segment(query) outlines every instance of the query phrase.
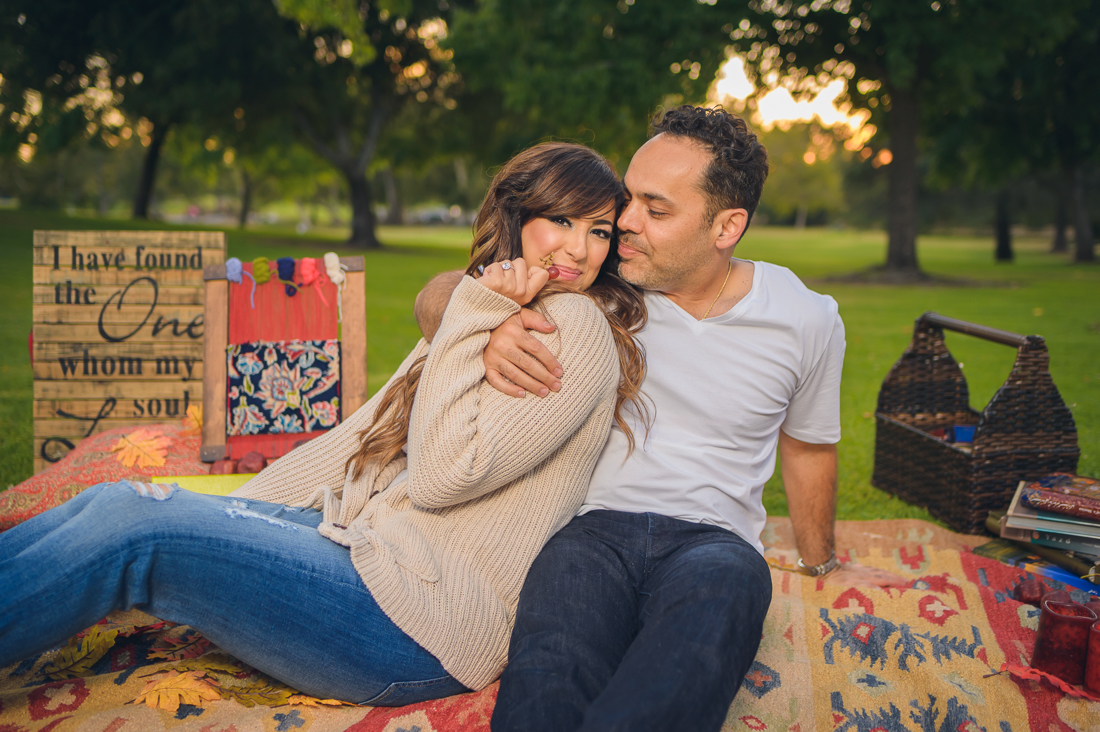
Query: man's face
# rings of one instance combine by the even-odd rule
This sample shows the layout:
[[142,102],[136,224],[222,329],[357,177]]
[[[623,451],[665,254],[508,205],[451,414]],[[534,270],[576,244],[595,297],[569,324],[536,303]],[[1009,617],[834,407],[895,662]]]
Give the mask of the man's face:
[[706,219],[706,199],[699,187],[703,172],[710,160],[710,154],[701,146],[687,139],[661,134],[646,142],[633,157],[624,179],[628,200],[617,222],[619,233],[618,251],[621,258],[619,273],[625,280],[645,289],[667,291],[677,290],[696,271],[714,256],[710,240],[710,223]]

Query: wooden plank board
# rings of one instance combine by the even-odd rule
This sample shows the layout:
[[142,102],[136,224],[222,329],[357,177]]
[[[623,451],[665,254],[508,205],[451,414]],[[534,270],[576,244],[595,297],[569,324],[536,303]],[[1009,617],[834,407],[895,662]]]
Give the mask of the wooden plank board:
[[201,382],[166,381],[127,379],[106,380],[59,381],[35,381],[33,385],[34,398],[50,400],[87,399],[99,399],[114,398],[118,400],[129,399],[163,399],[182,398],[185,391],[189,392],[191,401],[197,401],[201,388]]
[[68,283],[82,288],[91,286],[97,289],[103,287],[124,287],[137,279],[145,277],[154,278],[159,285],[187,285],[194,284],[197,275],[201,283],[202,270],[185,269],[143,270],[114,269],[93,271],[84,270],[55,269],[45,265],[34,265],[33,270],[33,285],[64,285]]
[[225,232],[207,232],[156,231],[106,231],[39,230],[34,232],[34,247],[61,246],[100,247],[109,246],[144,246],[148,248],[200,246],[225,250]]
[[365,277],[363,271],[348,271],[346,275],[346,282],[342,295],[343,321],[341,325],[341,405],[342,419],[346,419],[367,401],[367,364],[365,294]]
[[139,343],[162,343],[166,344],[191,342],[202,343],[204,328],[201,314],[189,321],[174,321],[170,319],[154,318],[140,326],[133,324],[115,324],[107,325],[102,328],[97,324],[78,323],[72,324],[60,324],[36,323],[31,326],[35,342],[42,341],[88,343],[120,342]]
[[36,470],[63,455],[82,435],[126,424],[181,419],[189,406],[201,403],[203,373],[203,268],[225,261],[225,236],[222,232],[35,231],[32,258],[34,292],[32,313]]
[[89,344],[60,342],[35,342],[33,350],[33,355],[36,362],[40,360],[55,361],[60,358],[77,358],[83,360],[86,352],[97,357],[134,357],[141,358],[148,362],[154,362],[157,357],[202,358],[203,348],[200,340],[167,344],[141,343],[126,342],[94,344],[94,351],[90,350]]
[[33,409],[36,424],[42,420],[74,420],[88,425],[97,419],[111,419],[136,420],[153,418],[162,420],[180,418],[186,413],[186,407],[201,403],[202,390],[197,384],[189,384],[173,397],[165,398],[146,397],[136,398],[131,397],[117,398],[113,397],[89,399],[44,399],[35,401]]
[[68,419],[56,419],[42,420],[36,424],[36,438],[45,440],[52,437],[59,438],[64,438],[74,442],[89,435],[88,429],[92,429],[91,435],[120,427],[132,427],[136,429],[146,424],[162,424],[166,421],[178,421],[186,415],[173,415],[167,416],[162,413],[159,417],[148,415],[144,417],[110,418],[102,419],[94,424],[90,421],[84,422]]
[[203,313],[202,305],[180,306],[153,304],[118,306],[111,303],[102,306],[90,305],[35,305],[32,310],[32,322],[47,324],[80,323],[139,324],[147,322],[156,322],[158,318],[183,322],[189,322]]
[[37,360],[32,367],[35,380],[44,381],[66,381],[99,380],[107,378],[141,381],[155,380],[187,382],[191,381],[201,383],[203,376],[203,360],[201,354],[182,358],[175,356],[161,356],[154,360],[146,360],[140,357],[126,357],[92,356],[84,357],[61,358],[54,360]]
[[210,320],[204,341],[204,360],[207,366],[203,383],[202,402],[204,415],[200,453],[200,459],[209,463],[222,458],[226,455],[226,400],[228,371],[226,353],[229,335],[229,281],[212,279],[205,282],[205,316]]
[[94,246],[34,246],[32,264],[45,265],[52,269],[84,271],[128,270],[133,271],[173,269],[201,269],[206,265],[220,262],[222,250],[218,248],[195,246],[150,247],[144,244],[130,246],[110,245],[100,247]]
[[[167,286],[159,284],[155,291],[149,285],[133,287],[125,294],[124,306],[147,305],[154,302],[161,305],[201,306],[203,301],[203,292],[201,287],[185,285]],[[61,285],[34,285],[33,290],[33,304],[38,305],[67,305],[66,296],[70,294],[62,283]],[[114,290],[104,290],[101,297],[98,287],[95,297],[96,304],[70,303],[74,306],[100,308],[118,288]],[[112,306],[117,306],[117,295],[112,302]]]

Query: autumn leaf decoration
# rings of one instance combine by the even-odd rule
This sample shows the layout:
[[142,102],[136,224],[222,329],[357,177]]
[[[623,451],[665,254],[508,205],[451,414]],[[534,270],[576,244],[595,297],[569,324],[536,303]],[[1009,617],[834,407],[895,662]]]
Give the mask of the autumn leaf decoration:
[[182,626],[170,630],[155,640],[147,656],[150,659],[164,659],[174,661],[179,661],[199,657],[211,648],[212,644],[198,632],[186,626]]
[[97,624],[81,635],[73,637],[58,653],[54,660],[43,668],[44,673],[53,680],[58,680],[91,675],[92,666],[104,656],[115,644],[120,632],[119,628],[103,629]]
[[205,670],[183,671],[170,670],[166,673],[148,681],[139,697],[135,700],[135,704],[143,703],[150,707],[176,712],[183,703],[200,707],[204,701],[212,701],[220,698],[217,681],[208,677]]
[[320,705],[329,706],[358,706],[352,703],[334,699],[321,699],[302,694],[294,694],[287,699],[287,704],[292,705],[302,705],[312,707],[316,707]]
[[203,420],[202,405],[192,405],[187,408],[186,416],[181,420],[185,429],[184,434],[196,434],[201,433],[203,425]]
[[159,428],[141,428],[123,437],[111,448],[111,452],[119,452],[118,461],[128,468],[137,464],[139,468],[157,467],[165,465],[167,450],[172,441],[169,437],[163,436]]

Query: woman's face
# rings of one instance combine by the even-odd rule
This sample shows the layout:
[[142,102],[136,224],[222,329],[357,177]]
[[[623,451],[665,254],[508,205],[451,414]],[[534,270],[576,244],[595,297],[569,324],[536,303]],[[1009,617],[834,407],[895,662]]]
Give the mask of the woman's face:
[[548,267],[552,265],[557,268],[559,275],[556,282],[570,289],[583,291],[592,284],[608,254],[613,230],[614,208],[609,206],[606,211],[590,218],[555,216],[533,218],[521,228],[522,255],[528,266]]

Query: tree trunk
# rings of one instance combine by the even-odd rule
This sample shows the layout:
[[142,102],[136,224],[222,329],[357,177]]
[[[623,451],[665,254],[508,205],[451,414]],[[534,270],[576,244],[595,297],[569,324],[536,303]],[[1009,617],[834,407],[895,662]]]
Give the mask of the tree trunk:
[[243,168],[241,171],[241,180],[242,186],[240,206],[238,221],[238,227],[242,229],[246,228],[251,207],[252,193],[252,183],[250,175]]
[[372,206],[372,192],[364,170],[344,170],[349,186],[349,195],[352,212],[351,233],[348,244],[354,247],[366,249],[379,249],[381,245],[376,236],[376,221]]
[[885,270],[912,275],[920,275],[916,246],[918,207],[917,139],[919,130],[919,102],[915,94],[906,89],[891,89],[891,107],[889,115],[890,150],[892,157],[888,173],[888,246]]
[[1012,246],[1010,212],[1009,208],[1010,202],[1010,197],[1008,188],[1002,188],[997,195],[995,209],[995,238],[996,242],[995,255],[995,262],[1011,262],[1014,258]]
[[808,207],[804,204],[799,204],[796,211],[795,228],[801,230],[805,228],[808,214]]
[[155,183],[155,178],[162,146],[170,127],[169,123],[154,126],[151,142],[144,158],[141,176],[134,200],[132,217],[136,219],[148,219]]
[[336,227],[341,225],[339,206],[339,183],[334,181],[330,190],[330,194],[325,200],[325,204],[330,216],[330,226]]
[[1081,165],[1077,165],[1072,172],[1072,178],[1073,222],[1075,238],[1075,247],[1074,262],[1091,262],[1095,260],[1094,245],[1089,214],[1085,200],[1084,181],[1084,172]]
[[1069,195],[1069,188],[1066,184],[1065,175],[1057,180],[1055,192],[1056,200],[1056,208],[1054,228],[1054,234],[1051,245],[1051,253],[1068,253],[1068,239],[1066,233],[1068,222],[1068,212],[1067,199]]
[[385,223],[389,225],[399,225],[404,223],[404,216],[403,203],[392,166],[388,166],[380,172],[385,193],[387,205]]

